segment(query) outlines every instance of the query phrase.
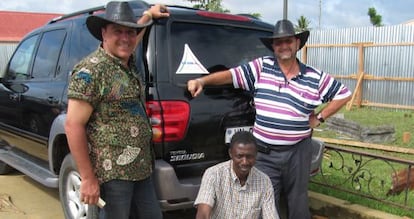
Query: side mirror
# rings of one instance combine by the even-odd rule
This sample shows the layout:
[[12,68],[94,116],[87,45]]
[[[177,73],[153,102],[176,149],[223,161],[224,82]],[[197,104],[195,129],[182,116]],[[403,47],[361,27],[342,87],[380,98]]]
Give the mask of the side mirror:
[[13,84],[8,87],[13,91],[17,93],[24,93],[28,90],[28,86],[27,86],[24,84]]

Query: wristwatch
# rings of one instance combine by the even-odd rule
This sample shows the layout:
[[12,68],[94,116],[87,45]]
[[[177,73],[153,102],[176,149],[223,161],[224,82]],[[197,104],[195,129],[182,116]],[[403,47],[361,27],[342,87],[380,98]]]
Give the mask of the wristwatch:
[[324,118],[323,118],[321,113],[318,113],[316,118],[322,123],[326,122],[325,121]]

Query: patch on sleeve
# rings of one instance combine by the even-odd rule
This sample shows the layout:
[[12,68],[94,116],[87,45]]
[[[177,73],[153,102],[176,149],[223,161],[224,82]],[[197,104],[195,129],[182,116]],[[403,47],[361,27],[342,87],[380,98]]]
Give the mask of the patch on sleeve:
[[92,78],[91,77],[90,71],[88,69],[84,68],[80,69],[75,75],[75,78],[78,79],[80,79],[84,81],[88,84],[91,83]]

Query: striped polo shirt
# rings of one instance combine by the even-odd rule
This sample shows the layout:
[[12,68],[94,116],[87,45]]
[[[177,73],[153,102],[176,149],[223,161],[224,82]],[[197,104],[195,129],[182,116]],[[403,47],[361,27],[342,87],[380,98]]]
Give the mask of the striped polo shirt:
[[246,64],[230,69],[232,75],[234,87],[250,91],[254,94],[254,101],[256,109],[256,117],[253,130],[253,134],[257,139],[269,144],[276,145],[292,145],[311,135],[311,129],[309,123],[309,117],[316,107],[324,103],[334,100],[342,99],[351,95],[350,90],[328,74],[298,61],[300,66],[300,71],[297,76],[289,80],[286,79],[274,57],[270,56],[265,56],[254,60]]

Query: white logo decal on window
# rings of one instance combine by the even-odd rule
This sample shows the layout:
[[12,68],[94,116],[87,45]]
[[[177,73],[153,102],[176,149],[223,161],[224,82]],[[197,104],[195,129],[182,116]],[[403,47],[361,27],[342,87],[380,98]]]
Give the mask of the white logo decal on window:
[[187,43],[184,47],[184,52],[180,65],[177,69],[176,74],[210,74],[193,53]]

